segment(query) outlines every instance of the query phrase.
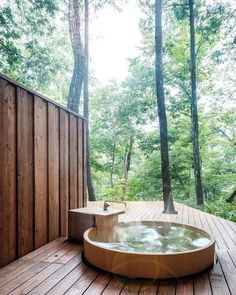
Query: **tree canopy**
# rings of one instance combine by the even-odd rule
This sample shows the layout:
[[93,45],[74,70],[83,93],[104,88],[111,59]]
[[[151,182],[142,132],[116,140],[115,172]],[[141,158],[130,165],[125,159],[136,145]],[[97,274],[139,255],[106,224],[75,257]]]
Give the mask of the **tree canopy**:
[[[129,72],[122,82],[112,81],[101,87],[90,69],[90,143],[91,165],[97,199],[150,200],[159,200],[162,196],[161,167],[159,129],[156,119],[155,78],[155,8],[154,1],[138,0],[137,4],[142,12],[139,27],[142,37],[138,55],[129,60]],[[199,149],[201,157],[202,181],[202,188],[204,199],[203,209],[236,221],[236,202],[226,202],[235,189],[236,169],[236,82],[235,74],[236,49],[234,28],[236,24],[235,16],[236,6],[232,1],[217,0],[217,1],[199,0],[194,3],[196,80],[199,129]],[[73,53],[70,41],[68,19],[68,0],[2,0],[0,6],[0,71],[9,76],[47,95],[61,103],[67,105],[69,90],[73,69]],[[195,190],[191,127],[191,84],[189,67],[190,61],[189,6],[188,0],[163,0],[163,64],[164,92],[166,103],[166,113],[168,121],[168,136],[170,164],[170,176],[174,200],[197,207]],[[102,9],[104,3],[118,5],[122,2],[125,10],[125,1],[90,1],[94,9]],[[78,111],[82,114],[83,100]],[[90,19],[92,23],[94,13]]]

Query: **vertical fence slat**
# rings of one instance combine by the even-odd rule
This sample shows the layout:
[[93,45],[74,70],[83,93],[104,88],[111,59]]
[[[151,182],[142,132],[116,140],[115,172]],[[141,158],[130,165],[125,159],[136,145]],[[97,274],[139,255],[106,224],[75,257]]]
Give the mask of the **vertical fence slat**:
[[18,179],[17,183],[18,227],[18,256],[20,257],[33,250],[34,248],[34,200],[33,177],[33,103],[33,96],[27,93],[27,91],[17,87],[17,173]]
[[84,206],[87,206],[87,147],[86,143],[87,127],[87,123],[84,119],[83,121],[83,163],[84,161],[83,169],[84,173],[83,174],[84,181],[83,186],[83,200]]
[[51,104],[48,104],[48,183],[49,213],[49,241],[51,241],[58,237],[59,237],[59,121],[58,108]]
[[69,179],[70,187],[69,191],[70,193],[70,209],[76,208],[78,207],[77,196],[77,164],[77,118],[74,116],[70,114],[69,117],[70,122],[69,127],[70,125],[69,140],[69,147],[70,153],[69,151],[70,158],[70,162],[69,160],[70,166],[70,171],[69,175],[70,175]]
[[78,118],[77,122],[78,126],[78,201],[79,207],[83,207],[83,124],[82,119]]
[[60,162],[59,160],[60,166],[60,233],[62,237],[67,236],[68,226],[68,219],[67,214],[69,206],[69,140],[68,117],[68,113],[61,109],[60,112]]
[[34,116],[35,132],[34,130],[35,138],[35,176],[35,247],[37,248],[44,244],[48,242],[48,192],[47,181],[48,177],[47,172],[47,112],[47,103],[40,98],[35,96],[34,109]]
[[0,161],[1,165],[0,174],[0,249],[0,266],[4,265],[14,260],[17,254],[17,244],[16,221],[17,216],[16,213],[16,205],[17,207],[16,198],[16,106],[15,87],[11,85],[7,82],[1,79],[0,80]]

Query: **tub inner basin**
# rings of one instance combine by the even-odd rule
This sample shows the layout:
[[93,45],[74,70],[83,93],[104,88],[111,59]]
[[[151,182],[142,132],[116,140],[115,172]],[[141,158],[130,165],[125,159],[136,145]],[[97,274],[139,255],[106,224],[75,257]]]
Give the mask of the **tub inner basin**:
[[101,232],[99,233],[94,231],[90,233],[89,238],[97,245],[103,248],[137,253],[174,253],[198,249],[198,248],[203,247],[210,243],[210,237],[203,233],[186,227],[174,225],[168,223],[158,224],[131,224],[125,223],[117,226],[112,230],[108,232]]
[[88,229],[84,235],[84,251],[85,257],[89,262],[98,267],[107,271],[127,276],[138,277],[163,278],[183,276],[199,272],[211,266],[214,262],[214,250],[215,242],[213,237],[202,229],[187,225],[177,223],[161,222],[152,222],[146,221],[144,222],[128,222],[118,223],[112,230],[104,231],[99,231],[95,228]]

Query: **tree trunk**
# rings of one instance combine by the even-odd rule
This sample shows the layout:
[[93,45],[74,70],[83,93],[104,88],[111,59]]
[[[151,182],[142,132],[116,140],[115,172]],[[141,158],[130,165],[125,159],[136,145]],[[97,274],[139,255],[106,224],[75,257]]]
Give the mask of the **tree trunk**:
[[174,206],[172,197],[170,176],[169,167],[168,141],[167,121],[164,96],[163,77],[163,72],[162,49],[162,0],[156,0],[155,3],[155,44],[156,62],[155,66],[156,70],[156,89],[158,112],[159,119],[160,137],[160,147],[162,167],[162,177],[163,189],[164,209],[164,213],[168,213],[172,214],[176,213]]
[[185,185],[183,180],[181,178],[178,173],[178,166],[177,168],[174,164],[173,166],[174,172],[179,182],[183,189],[185,189]]
[[80,10],[80,2],[82,1],[76,0],[69,0],[69,30],[72,47],[73,50],[74,64],[72,77],[69,89],[68,102],[68,108],[77,113],[79,112],[80,100],[84,75],[85,57],[81,37]]
[[111,164],[110,177],[111,188],[115,187],[114,186],[113,180],[113,176],[115,164],[115,155],[116,147],[116,143],[114,142],[112,150],[112,160]]
[[123,186],[123,194],[125,197],[127,188],[128,174],[130,169],[131,161],[131,157],[133,146],[133,137],[131,136],[130,138],[128,150],[125,152],[124,157],[124,180],[125,182]]
[[[87,140],[87,187],[88,191],[89,201],[96,201],[96,197],[94,188],[93,183],[91,169],[90,152],[89,153],[88,147],[89,145]],[[87,131],[87,136],[89,136],[88,132]]]
[[87,185],[88,191],[89,201],[95,201],[96,199],[95,194],[92,177],[91,168],[90,152],[89,139],[89,96],[88,83],[89,74],[88,70],[89,56],[89,30],[88,32],[89,26],[89,7],[88,0],[84,0],[85,2],[85,33],[84,31],[85,57],[84,78],[84,116],[87,120],[86,136],[87,164]]
[[194,174],[195,178],[195,189],[197,201],[197,205],[204,205],[202,186],[201,179],[201,166],[199,146],[199,142],[198,119],[197,102],[196,79],[196,67],[195,44],[195,36],[194,19],[193,0],[189,0],[189,15],[190,37],[190,57],[191,55],[190,61],[191,83],[191,111],[192,131],[193,153]]
[[231,203],[233,202],[235,197],[236,197],[236,188],[235,188],[228,198],[227,200],[226,198],[226,202]]

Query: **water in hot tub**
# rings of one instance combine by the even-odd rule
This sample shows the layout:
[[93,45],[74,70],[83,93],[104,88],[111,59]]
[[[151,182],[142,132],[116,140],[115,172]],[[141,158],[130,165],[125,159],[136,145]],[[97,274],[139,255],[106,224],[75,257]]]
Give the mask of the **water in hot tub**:
[[108,233],[99,233],[91,238],[99,246],[106,248],[128,252],[143,253],[174,253],[192,250],[205,246],[210,242],[209,238],[200,232],[190,229],[190,228],[171,225],[167,223],[163,225],[146,225],[139,223],[141,224],[116,226],[113,230]]

